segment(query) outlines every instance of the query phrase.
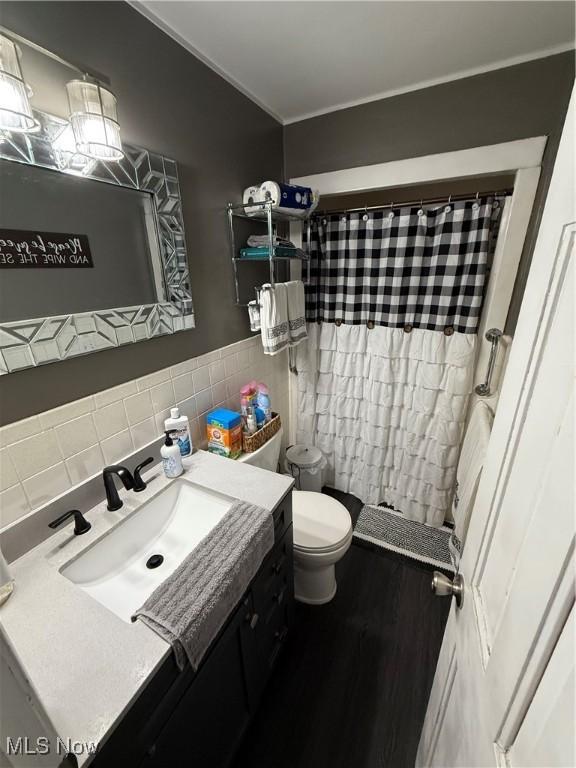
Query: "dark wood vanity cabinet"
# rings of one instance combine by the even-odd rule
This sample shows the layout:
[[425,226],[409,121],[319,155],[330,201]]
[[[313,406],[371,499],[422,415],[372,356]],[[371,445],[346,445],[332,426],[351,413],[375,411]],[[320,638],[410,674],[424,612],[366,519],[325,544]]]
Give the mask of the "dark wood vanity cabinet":
[[172,657],[168,658],[102,747],[93,764],[97,768],[133,768],[224,768],[229,765],[266,686],[291,627],[294,604],[293,587],[293,554],[291,497],[290,492],[275,511],[275,545],[267,556],[255,578],[196,672],[187,669],[179,674]]

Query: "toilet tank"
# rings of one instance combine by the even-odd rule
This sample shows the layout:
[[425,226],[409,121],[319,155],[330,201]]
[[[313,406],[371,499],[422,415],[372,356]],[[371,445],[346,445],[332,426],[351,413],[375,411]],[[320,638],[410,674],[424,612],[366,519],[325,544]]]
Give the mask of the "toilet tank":
[[282,426],[277,433],[262,446],[254,452],[241,454],[237,461],[244,462],[270,471],[277,472],[278,466],[283,430]]

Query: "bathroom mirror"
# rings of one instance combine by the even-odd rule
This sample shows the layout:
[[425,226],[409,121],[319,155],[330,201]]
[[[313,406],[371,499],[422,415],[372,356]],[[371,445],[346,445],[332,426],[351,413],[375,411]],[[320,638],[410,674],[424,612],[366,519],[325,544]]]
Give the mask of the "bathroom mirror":
[[0,374],[5,373],[195,327],[176,162],[143,149],[123,144],[124,159],[106,163],[77,154],[69,123],[55,116],[34,111],[40,130],[30,134],[4,133],[0,139]]

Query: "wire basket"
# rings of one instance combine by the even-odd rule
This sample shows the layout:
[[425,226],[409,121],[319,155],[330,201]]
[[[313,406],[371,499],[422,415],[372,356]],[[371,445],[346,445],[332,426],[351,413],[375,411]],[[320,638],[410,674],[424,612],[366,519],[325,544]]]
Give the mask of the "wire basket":
[[250,453],[256,451],[261,447],[278,432],[281,426],[280,415],[276,413],[272,413],[272,419],[268,422],[256,432],[250,435],[243,434],[243,449],[245,453]]

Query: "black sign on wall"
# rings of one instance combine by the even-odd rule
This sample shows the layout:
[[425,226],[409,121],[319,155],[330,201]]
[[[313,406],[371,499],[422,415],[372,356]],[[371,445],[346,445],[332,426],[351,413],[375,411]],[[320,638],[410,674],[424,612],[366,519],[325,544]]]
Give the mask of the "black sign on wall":
[[90,268],[94,266],[87,236],[78,234],[49,232],[39,232],[31,230],[16,230],[0,228],[0,268]]

